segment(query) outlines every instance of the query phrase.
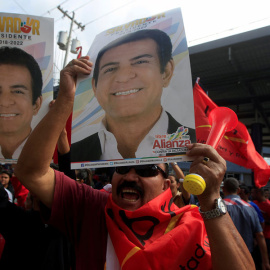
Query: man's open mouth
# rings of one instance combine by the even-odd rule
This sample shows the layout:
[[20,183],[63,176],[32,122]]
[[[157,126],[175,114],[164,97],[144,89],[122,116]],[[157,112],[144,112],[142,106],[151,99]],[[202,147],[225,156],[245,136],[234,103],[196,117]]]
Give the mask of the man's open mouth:
[[141,88],[136,88],[138,89],[133,89],[121,92],[117,92],[112,95],[119,96],[123,96],[133,94],[138,92],[143,89]]
[[121,190],[121,197],[126,200],[130,202],[136,202],[140,197],[140,192],[136,190],[128,188],[125,188]]

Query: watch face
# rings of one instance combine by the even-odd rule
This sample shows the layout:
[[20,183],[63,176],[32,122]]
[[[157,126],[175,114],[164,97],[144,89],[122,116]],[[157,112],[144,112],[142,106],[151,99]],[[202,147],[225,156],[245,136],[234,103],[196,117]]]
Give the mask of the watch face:
[[225,214],[227,212],[227,208],[225,203],[221,198],[218,202],[218,206],[221,212]]

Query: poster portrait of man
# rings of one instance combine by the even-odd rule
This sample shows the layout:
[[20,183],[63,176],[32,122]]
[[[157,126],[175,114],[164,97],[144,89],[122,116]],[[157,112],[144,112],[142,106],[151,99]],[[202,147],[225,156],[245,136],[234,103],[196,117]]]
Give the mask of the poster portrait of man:
[[[96,161],[110,161],[109,165],[116,164],[116,160],[128,160],[129,164],[143,158],[148,158],[172,156],[181,156],[181,160],[186,150],[185,145],[196,140],[194,124],[194,115],[192,99],[192,91],[190,70],[188,60],[187,46],[185,42],[183,24],[179,22],[182,13],[177,9],[148,19],[148,24],[144,18],[141,23],[137,22],[132,25],[140,25],[144,27],[135,27],[135,31],[128,31],[122,30],[130,28],[128,24],[117,30],[113,29],[108,30],[103,38],[107,36],[113,37],[107,44],[99,49],[96,56],[92,57],[91,53],[95,51],[95,46],[90,48],[89,55],[94,64],[94,68],[91,78],[91,88],[89,96],[93,95],[92,104],[97,102],[101,108],[91,112],[95,123],[78,131],[83,139],[76,139],[76,120],[77,114],[75,101],[72,134],[71,159],[75,164]],[[182,116],[183,122],[174,117],[183,113],[175,102],[183,97],[189,106]],[[77,98],[81,99],[82,89],[86,84],[87,80],[80,83],[77,92]],[[181,87],[180,83],[179,78],[183,79]],[[174,89],[174,91],[167,91],[167,88]],[[178,77],[179,68],[182,74]],[[178,21],[173,19],[178,16]],[[172,40],[170,36],[175,36]]]
[[[53,48],[51,44],[44,41],[49,36],[44,29],[45,22],[49,23],[45,26],[49,31],[53,29],[53,20],[40,17],[16,14],[0,13],[2,23],[4,32],[0,33],[2,39],[0,46],[0,163],[16,163],[22,149],[28,137],[35,126],[47,112],[48,104],[52,97],[53,83],[51,71],[52,65],[52,54]],[[51,36],[51,41],[53,40],[53,36]]]

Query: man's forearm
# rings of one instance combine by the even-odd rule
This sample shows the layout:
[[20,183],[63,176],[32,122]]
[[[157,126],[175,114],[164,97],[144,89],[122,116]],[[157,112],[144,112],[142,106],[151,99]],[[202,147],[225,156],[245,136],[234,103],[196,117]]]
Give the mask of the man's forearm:
[[255,269],[255,265],[248,249],[245,243],[235,227],[228,213],[226,215],[205,221],[205,225],[209,241],[211,251],[213,268],[215,270],[235,270],[233,269],[242,270],[250,270]]
[[[246,245],[232,221],[228,213],[211,219],[204,220],[205,226],[207,233],[212,256],[213,269],[218,270],[228,270],[226,269],[235,270],[251,270],[256,268],[250,253]],[[200,175],[205,179],[206,187],[202,194],[197,196],[200,204],[201,212],[207,212],[216,208],[216,201],[220,196],[220,186],[226,171],[226,161],[210,146],[196,143],[191,145],[187,145],[188,149],[187,155],[194,158],[194,160],[190,167],[190,173],[195,173]],[[208,157],[208,161],[205,165],[203,161],[203,157]]]
[[64,128],[67,120],[72,110],[75,93],[75,86],[77,74],[90,74],[92,65],[89,61],[89,57],[85,57],[78,60],[73,60],[65,69],[61,71],[59,93],[54,105],[33,131],[29,137],[22,151],[15,169],[15,174],[22,183],[32,192],[39,197],[46,206],[50,207],[52,200],[54,189],[54,173],[49,166],[60,134]]

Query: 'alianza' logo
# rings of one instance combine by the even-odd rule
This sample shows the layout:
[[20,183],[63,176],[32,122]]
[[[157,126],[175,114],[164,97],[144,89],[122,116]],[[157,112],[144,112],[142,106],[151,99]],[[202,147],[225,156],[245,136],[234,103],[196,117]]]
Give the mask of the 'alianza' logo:
[[[183,126],[180,126],[175,133],[163,135],[156,135],[156,138],[153,144],[153,153],[159,153],[157,152],[164,153],[182,152],[186,151],[186,145],[190,144],[191,142],[190,137],[188,134],[188,129]],[[172,151],[174,149],[177,151]],[[183,148],[185,149],[180,149]]]
[[39,29],[40,27],[40,21],[35,19],[32,19],[28,17],[26,21],[22,21],[20,18],[16,17],[15,18],[11,17],[0,16],[0,32],[13,33],[23,33],[27,34],[31,32],[32,35],[40,35]]

